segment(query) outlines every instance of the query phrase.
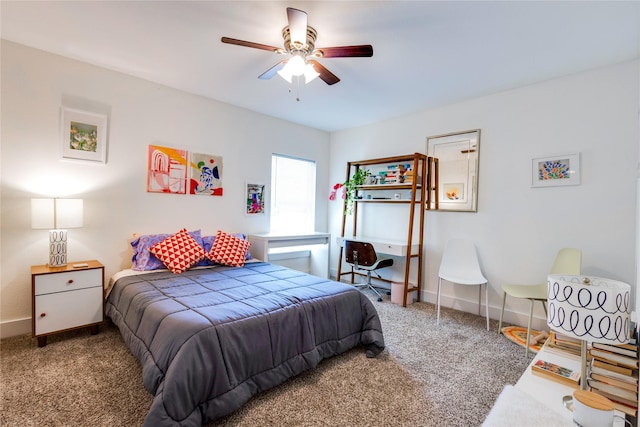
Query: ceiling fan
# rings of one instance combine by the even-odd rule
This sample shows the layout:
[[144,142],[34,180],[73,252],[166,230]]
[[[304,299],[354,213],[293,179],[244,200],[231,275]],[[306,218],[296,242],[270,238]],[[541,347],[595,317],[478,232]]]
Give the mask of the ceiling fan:
[[292,76],[300,76],[304,75],[306,84],[318,76],[329,85],[337,83],[341,80],[315,59],[324,58],[349,57],[371,57],[373,53],[372,45],[362,45],[319,48],[315,48],[317,32],[314,28],[307,25],[307,12],[293,8],[287,8],[288,25],[283,28],[282,33],[284,41],[284,49],[268,45],[240,40],[223,36],[220,42],[270,51],[278,54],[289,55],[289,58],[282,60],[259,76],[260,79],[270,79],[277,73],[291,84]]

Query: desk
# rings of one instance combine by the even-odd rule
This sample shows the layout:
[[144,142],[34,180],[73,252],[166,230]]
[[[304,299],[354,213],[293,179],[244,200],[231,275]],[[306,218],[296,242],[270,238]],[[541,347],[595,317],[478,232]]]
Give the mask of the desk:
[[[343,247],[345,240],[364,242],[370,243],[374,248],[376,252],[388,255],[404,257],[408,255],[408,247],[406,239],[404,241],[389,239],[384,239],[362,236],[350,236],[348,237],[337,237],[336,242],[339,247]],[[410,255],[417,255],[419,250],[419,243],[415,243],[411,247]]]
[[306,246],[317,246],[311,249],[311,254],[310,273],[322,277],[329,278],[329,255],[328,246],[330,237],[330,233],[315,232],[303,234],[277,234],[273,233],[251,234],[247,236],[252,245],[250,251],[254,257],[269,262],[269,254],[271,249],[289,247],[294,248],[298,248]]
[[[372,245],[377,253],[404,258],[405,265],[403,271],[402,279],[398,280],[393,277],[391,279],[383,278],[376,279],[388,283],[402,283],[404,287],[399,288],[400,294],[398,301],[405,307],[405,298],[409,299],[413,302],[414,291],[419,302],[421,297],[420,293],[422,276],[421,268],[422,267],[420,259],[417,265],[416,281],[412,282],[410,278],[412,268],[410,257],[420,257],[420,243],[413,243],[410,248],[406,241],[390,239],[385,239],[363,236],[346,236],[336,238],[336,242],[340,249],[341,254],[345,239],[346,240],[368,243]],[[343,275],[351,274],[351,283],[354,283],[354,275],[359,273],[355,273],[353,266],[350,272],[343,272],[340,263],[338,276],[337,280],[339,281]],[[396,303],[396,297],[392,294],[392,301]],[[398,291],[393,291],[394,287],[392,285],[392,293],[394,294]],[[342,263],[342,256],[339,262]]]

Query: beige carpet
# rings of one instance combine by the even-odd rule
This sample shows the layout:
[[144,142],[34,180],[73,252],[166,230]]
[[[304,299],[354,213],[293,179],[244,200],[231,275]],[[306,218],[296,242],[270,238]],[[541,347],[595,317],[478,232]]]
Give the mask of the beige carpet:
[[[496,333],[497,322],[492,321],[492,331],[486,332],[484,318],[443,308],[440,327],[436,327],[434,305],[417,302],[406,308],[391,304],[387,297],[383,302],[373,301],[381,316],[387,348],[377,359],[367,359],[362,349],[356,349],[323,362],[318,369],[303,374],[280,386],[258,395],[235,413],[210,425],[239,426],[477,426],[481,424],[504,385],[515,383],[532,357],[525,359],[523,348]],[[0,426],[137,426],[142,424],[153,397],[142,386],[140,365],[124,345],[117,328],[108,322],[94,337],[84,330],[51,336],[46,347],[40,349],[29,335],[0,340],[1,380]]]

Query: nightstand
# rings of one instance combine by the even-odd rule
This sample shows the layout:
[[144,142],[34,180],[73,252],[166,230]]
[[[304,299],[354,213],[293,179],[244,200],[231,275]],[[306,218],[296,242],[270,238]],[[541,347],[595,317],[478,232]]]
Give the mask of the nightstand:
[[46,265],[31,266],[32,286],[32,335],[38,339],[38,347],[46,346],[47,335],[90,326],[92,335],[98,333],[100,323],[104,322],[104,266],[96,260],[73,262],[61,267],[50,267]]

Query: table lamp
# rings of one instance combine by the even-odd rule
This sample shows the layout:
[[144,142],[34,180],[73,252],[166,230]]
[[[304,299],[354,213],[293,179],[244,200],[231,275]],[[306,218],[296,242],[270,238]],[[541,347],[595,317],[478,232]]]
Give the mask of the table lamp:
[[49,229],[49,266],[54,267],[63,266],[67,264],[67,228],[79,228],[83,226],[83,199],[36,198],[31,200],[32,229]]
[[627,343],[630,337],[630,285],[618,281],[597,277],[562,275],[548,275],[548,311],[547,324],[553,330],[568,336],[581,340],[581,375],[580,382],[582,391],[587,389],[587,342],[605,343],[617,345]]

